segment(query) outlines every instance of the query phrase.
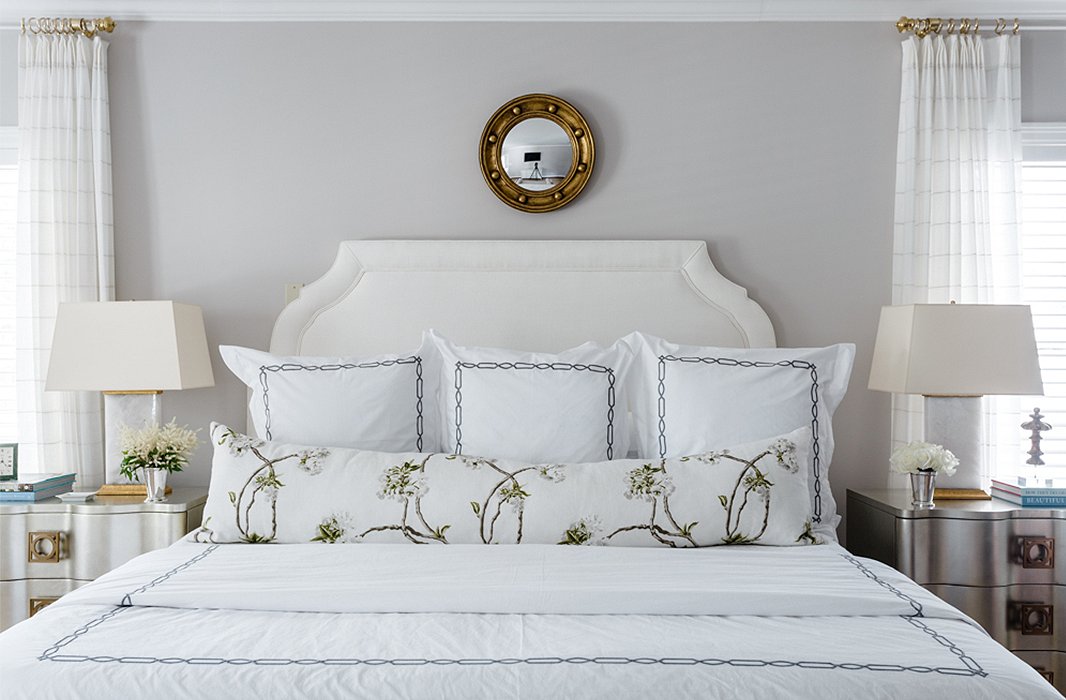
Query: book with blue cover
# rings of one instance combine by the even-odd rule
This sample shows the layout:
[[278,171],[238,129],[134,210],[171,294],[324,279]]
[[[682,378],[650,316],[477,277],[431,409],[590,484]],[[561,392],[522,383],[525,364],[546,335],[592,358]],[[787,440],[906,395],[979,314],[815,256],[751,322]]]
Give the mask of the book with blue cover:
[[1003,500],[1025,507],[1066,508],[1066,494],[1062,495],[1020,494],[1000,489],[994,485],[992,489],[992,495],[996,498]]
[[56,486],[73,483],[76,477],[75,473],[41,473],[37,474],[22,474],[18,481],[0,483],[0,496],[13,492],[32,492],[50,489]]
[[47,499],[72,490],[76,475],[72,473],[65,474],[28,474],[22,475],[18,482],[6,482],[0,489],[0,503],[21,502],[35,502]]
[[992,488],[1000,491],[1022,497],[1040,496],[1045,497],[1066,497],[1066,481],[1048,479],[1044,480],[1026,479],[992,479]]

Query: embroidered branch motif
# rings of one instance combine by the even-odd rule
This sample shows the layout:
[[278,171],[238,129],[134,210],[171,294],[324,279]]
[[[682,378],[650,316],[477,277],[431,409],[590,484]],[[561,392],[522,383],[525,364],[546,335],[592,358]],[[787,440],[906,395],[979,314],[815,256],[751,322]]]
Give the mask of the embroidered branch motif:
[[[446,524],[435,528],[429,524],[423,514],[421,505],[423,497],[428,493],[429,487],[424,477],[427,464],[435,455],[430,453],[419,463],[406,461],[402,464],[388,467],[380,477],[381,487],[377,495],[380,500],[395,500],[403,505],[401,516],[399,522],[379,525],[368,528],[357,535],[355,539],[361,539],[373,533],[392,531],[397,531],[414,544],[426,544],[432,542],[447,544],[446,532],[452,525]],[[411,524],[412,512],[418,523]]]
[[[330,454],[327,449],[318,448],[300,451],[271,459],[264,456],[260,450],[266,442],[226,429],[219,438],[218,444],[229,448],[231,455],[240,457],[250,453],[262,463],[249,477],[238,492],[228,491],[229,500],[234,509],[237,528],[241,535],[241,541],[248,543],[265,543],[273,541],[277,535],[277,500],[279,491],[284,487],[275,466],[289,460],[296,460],[296,467],[312,476],[320,474],[324,468],[322,463]],[[269,533],[259,533],[251,529],[252,512],[258,502],[261,510],[264,506],[269,509],[271,526]]]
[[[725,531],[721,539],[722,544],[744,544],[758,541],[765,533],[769,523],[772,490],[774,485],[766,473],[757,466],[758,461],[772,455],[779,466],[794,474],[799,469],[795,443],[780,438],[762,452],[750,459],[740,458],[725,450],[684,457],[680,461],[695,461],[714,466],[726,460],[744,465],[730,494],[719,494],[718,500],[726,515]],[[661,544],[671,547],[700,547],[692,535],[700,521],[682,523],[675,517],[670,504],[670,496],[675,492],[675,485],[667,470],[667,460],[663,459],[658,465],[648,463],[627,472],[625,498],[633,500],[642,500],[651,504],[648,521],[619,527],[604,537],[604,542],[624,532],[643,530]],[[579,521],[566,531],[560,544],[585,544],[593,538],[587,522]],[[761,518],[757,515],[754,527],[743,518],[749,503],[758,513],[756,503],[762,503]],[[812,538],[809,522],[807,529],[796,541]]]
[[[763,471],[756,466],[759,461],[771,455],[775,458],[777,465],[794,474],[799,470],[795,443],[783,438],[775,441],[765,450],[749,460],[732,455],[726,450],[681,458],[681,461],[698,461],[716,465],[723,460],[732,461],[744,465],[729,496],[721,494],[717,497],[726,514],[725,534],[720,540],[725,544],[746,544],[756,542],[765,534],[769,521],[773,483]],[[762,503],[761,524],[757,532],[741,531],[743,513],[749,504],[757,501]]]
[[502,469],[495,460],[485,458],[460,455],[450,455],[445,458],[451,460],[459,460],[469,468],[477,470],[484,466],[498,473],[502,477],[493,487],[483,501],[470,501],[472,512],[479,519],[479,533],[482,543],[489,544],[496,543],[496,526],[506,504],[516,513],[516,521],[515,543],[521,543],[523,534],[525,500],[531,496],[518,479],[518,475],[529,472],[553,483],[562,482],[565,478],[565,465],[555,464],[525,466],[512,472]]
[[[647,522],[619,527],[607,535],[604,540],[609,540],[623,532],[644,530],[659,543],[671,547],[683,546],[690,547],[699,547],[691,533],[699,523],[695,521],[682,525],[678,523],[670,509],[669,498],[676,488],[666,468],[666,460],[662,459],[657,467],[649,463],[626,472],[627,489],[624,494],[627,499],[645,501],[651,504],[650,516]],[[659,516],[665,516],[668,529],[658,522]]]
[[607,544],[604,534],[604,527],[601,519],[597,515],[583,517],[575,522],[565,531],[563,539],[556,544],[565,545],[580,545],[595,546]]

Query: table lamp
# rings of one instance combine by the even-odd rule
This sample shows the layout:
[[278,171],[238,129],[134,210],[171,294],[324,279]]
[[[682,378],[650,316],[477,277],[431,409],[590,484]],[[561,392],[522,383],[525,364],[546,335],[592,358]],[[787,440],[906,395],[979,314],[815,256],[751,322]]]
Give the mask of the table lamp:
[[119,301],[106,302],[63,303],[59,305],[45,386],[45,390],[80,390],[103,391],[105,398],[105,485],[99,493],[128,493],[130,481],[121,475],[120,427],[124,425],[136,428],[159,423],[161,391],[214,386],[201,307],[168,301]]
[[983,470],[984,421],[981,397],[985,395],[1027,395],[1044,393],[1030,308],[1024,305],[952,304],[919,304],[882,307],[868,386],[871,390],[924,395],[925,441],[942,445],[953,452],[961,463],[953,477],[937,476],[938,487],[971,490],[974,497],[984,493]]

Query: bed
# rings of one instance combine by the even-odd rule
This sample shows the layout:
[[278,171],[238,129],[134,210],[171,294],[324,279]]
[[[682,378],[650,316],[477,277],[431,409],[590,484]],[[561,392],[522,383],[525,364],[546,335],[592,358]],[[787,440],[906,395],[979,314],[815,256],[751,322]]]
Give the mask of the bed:
[[[332,268],[283,311],[275,326],[269,352],[288,359],[271,364],[252,357],[250,423],[257,436],[213,425],[215,519],[173,546],[139,557],[0,635],[0,680],[4,697],[357,697],[376,698],[883,697],[1056,698],[1060,694],[964,615],[883,564],[853,556],[835,542],[836,510],[828,484],[832,447],[831,412],[848,384],[832,385],[832,361],[851,366],[846,347],[780,360],[768,316],[743,290],[717,273],[702,242],[565,242],[363,241],[342,243]],[[418,407],[417,429],[394,455],[353,447],[290,447],[277,441],[304,434],[298,419],[338,399],[333,396],[286,416],[287,373],[335,385],[340,371],[371,369],[417,379],[406,401]],[[756,446],[697,451],[702,420],[686,427],[679,401],[698,370],[731,371],[738,366],[794,383],[807,425]],[[537,431],[562,409],[549,403],[534,422],[520,412],[506,420],[553,438],[524,448],[540,452],[535,465],[480,456],[483,445],[505,450],[517,437],[478,428],[477,381],[506,375],[524,387],[535,374],[565,387],[607,386],[609,404],[589,409],[598,423],[581,464],[561,464],[556,451],[578,445],[583,403],[567,404],[562,425]],[[624,397],[620,367],[587,359],[602,348],[586,347],[550,361],[489,354],[477,361],[450,358],[467,346],[447,346],[439,368],[422,352],[387,360],[305,363],[300,357],[372,357],[417,345],[428,327],[464,344],[553,354],[591,340],[606,346],[637,329],[682,345],[647,344],[649,380]],[[704,513],[686,494],[686,479],[725,494]],[[555,513],[568,497],[603,516],[606,525]],[[370,494],[352,507],[358,526],[337,515],[347,493]],[[736,476],[737,510],[728,489],[697,480]],[[634,410],[626,426],[624,406],[649,405],[645,423]],[[357,481],[392,463],[374,487]],[[753,438],[739,428],[729,435],[733,445]],[[508,411],[485,403],[485,421]],[[431,411],[436,393],[453,403]],[[442,504],[450,498],[461,505],[455,516]],[[731,394],[734,409],[748,399]],[[448,448],[426,456],[429,445]]]

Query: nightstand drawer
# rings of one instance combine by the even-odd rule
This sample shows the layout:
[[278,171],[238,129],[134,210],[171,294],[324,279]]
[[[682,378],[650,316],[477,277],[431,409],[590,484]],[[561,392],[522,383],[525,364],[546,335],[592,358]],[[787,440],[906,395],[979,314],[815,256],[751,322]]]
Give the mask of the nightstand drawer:
[[181,538],[188,530],[188,514],[182,513],[128,513],[122,514],[42,513],[10,514],[3,517],[5,545],[0,563],[3,580],[26,579],[72,579],[91,580],[141,553],[166,546]]
[[1054,651],[1017,651],[1016,654],[1043,675],[1048,682],[1054,685],[1056,681],[1066,680],[1066,653]]
[[65,579],[40,579],[38,580],[21,580],[0,582],[0,629],[4,629],[30,617],[31,610],[35,613],[42,609],[55,600],[88,582]]
[[979,587],[940,585],[926,585],[927,589],[964,611],[985,628],[992,637],[1011,650],[1066,650],[1066,586],[1020,585],[1001,587]]
[[1014,584],[1050,584],[1066,581],[1066,521],[1047,519],[968,520],[943,517],[934,518],[896,519],[897,567],[920,584],[948,584],[978,586],[1004,586]]

